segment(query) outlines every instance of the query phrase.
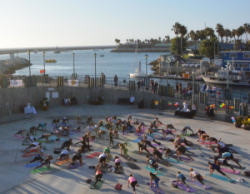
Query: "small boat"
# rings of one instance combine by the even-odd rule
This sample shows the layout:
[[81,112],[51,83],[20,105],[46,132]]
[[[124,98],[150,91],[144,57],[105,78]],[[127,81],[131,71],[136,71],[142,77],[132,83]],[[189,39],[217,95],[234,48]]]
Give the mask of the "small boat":
[[58,62],[54,59],[49,59],[44,61],[46,61],[46,63],[54,63]]
[[61,52],[57,46],[54,52],[55,53],[61,53]]
[[130,78],[145,78],[146,76],[147,75],[143,72],[137,69],[135,69],[135,73],[130,73]]
[[102,55],[101,53],[100,57],[104,57],[103,53]]

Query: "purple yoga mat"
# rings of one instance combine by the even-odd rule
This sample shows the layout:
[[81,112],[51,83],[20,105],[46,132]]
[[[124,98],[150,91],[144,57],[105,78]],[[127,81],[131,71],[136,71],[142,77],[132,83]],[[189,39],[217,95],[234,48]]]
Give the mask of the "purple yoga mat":
[[[178,181],[178,187],[179,187],[184,190],[188,192],[195,192],[195,189],[194,189],[188,185],[189,187],[189,191],[187,191],[187,188],[183,183],[179,183]],[[176,181],[170,181],[175,184],[176,184]]]
[[[80,163],[78,163],[74,165],[71,165],[69,169],[75,169],[79,167],[80,167]],[[83,165],[85,164],[84,162]]]
[[[153,186],[156,184],[154,183],[153,182],[151,187],[150,187],[150,183],[149,182],[145,183],[147,184],[155,194],[158,194],[157,188]],[[159,188],[160,194],[164,194],[165,193],[161,190],[160,186]]]
[[231,169],[220,168],[221,171],[233,174],[240,174],[242,172],[238,171],[235,171],[235,172]]
[[208,189],[212,187],[207,185],[206,184],[206,188],[204,188],[204,184],[203,186],[199,181],[195,180],[196,181],[192,181],[189,179],[187,179],[187,181],[193,184],[194,184],[199,187],[203,189]]
[[141,133],[136,133],[133,135],[137,136],[140,136],[144,134],[144,132],[139,132]]
[[152,146],[157,147],[161,146],[157,144],[152,144]]
[[182,160],[188,161],[192,161],[190,160],[192,159],[188,158],[182,156],[180,156],[178,157]]

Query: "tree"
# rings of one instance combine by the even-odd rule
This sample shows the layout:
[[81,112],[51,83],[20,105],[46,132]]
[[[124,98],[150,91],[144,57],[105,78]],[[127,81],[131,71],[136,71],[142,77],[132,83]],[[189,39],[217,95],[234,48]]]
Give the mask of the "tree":
[[[180,32],[180,28],[181,24],[177,22],[175,22],[175,26],[174,24],[171,30],[173,30],[176,36],[176,41],[178,41],[178,35]],[[176,53],[178,53],[178,52],[176,49]],[[176,47],[177,50],[179,48]],[[178,45],[178,43],[175,44]]]
[[200,40],[205,40],[206,38],[206,31],[204,30],[200,30],[199,37]]
[[240,39],[241,38],[239,37],[243,35],[245,31],[244,27],[240,26],[235,32],[235,34],[238,38],[237,42],[236,40],[236,46],[238,50],[241,42]]
[[213,28],[207,27],[206,28],[204,31],[204,35],[205,33],[206,37],[209,36],[210,38],[210,39],[215,37],[214,31]]
[[211,58],[214,56],[214,53],[217,53],[217,46],[213,45],[217,43],[214,42],[218,40],[217,39],[216,37],[211,38],[213,39],[208,39],[201,41],[200,46],[199,44],[199,48],[198,50],[200,55],[205,56]]
[[246,44],[247,42],[247,33],[249,32],[250,28],[250,24],[247,23],[246,22],[243,26],[245,30],[246,38]]
[[216,31],[221,38],[221,43],[223,43],[223,39],[224,35],[225,34],[223,25],[222,25],[218,23],[216,26]]
[[235,38],[236,34],[236,30],[234,29],[232,29],[231,33],[231,37],[234,38],[234,51],[236,49],[235,45],[236,41]]
[[[181,54],[181,47],[180,43],[181,43],[180,39],[181,39],[180,37],[176,37],[176,38],[171,39],[171,48],[170,46],[171,52],[172,52],[176,54]],[[182,46],[183,50],[186,50],[187,42],[185,38],[184,38],[182,42]],[[179,43],[179,45],[175,44],[178,43]],[[176,40],[177,39],[179,40]]]
[[182,41],[183,37],[187,34],[187,28],[183,25],[181,25],[179,29],[179,32],[181,36],[181,54],[181,56],[183,52],[182,51],[183,50],[182,47]]
[[226,48],[228,48],[228,37],[232,36],[231,35],[231,31],[229,29],[225,29],[226,45]]
[[161,42],[161,37],[158,38],[159,42]]
[[170,42],[170,36],[166,35],[168,36],[165,36],[167,44],[168,43]]
[[196,33],[192,30],[191,30],[189,34],[192,41],[193,39],[194,43],[194,47],[195,47],[194,53],[196,54],[196,42],[198,39],[198,37]]

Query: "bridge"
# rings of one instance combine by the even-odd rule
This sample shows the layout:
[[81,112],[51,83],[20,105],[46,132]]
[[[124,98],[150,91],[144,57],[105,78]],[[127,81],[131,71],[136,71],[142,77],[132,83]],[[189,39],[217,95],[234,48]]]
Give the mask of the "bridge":
[[59,47],[38,47],[36,48],[32,47],[22,48],[12,48],[0,49],[0,55],[4,54],[8,54],[12,55],[16,53],[24,53],[28,51],[33,52],[37,51],[38,52],[55,51],[55,50],[64,51],[80,50],[84,50],[101,49],[113,49],[117,47],[118,46],[112,45],[107,45],[105,46],[77,46]]

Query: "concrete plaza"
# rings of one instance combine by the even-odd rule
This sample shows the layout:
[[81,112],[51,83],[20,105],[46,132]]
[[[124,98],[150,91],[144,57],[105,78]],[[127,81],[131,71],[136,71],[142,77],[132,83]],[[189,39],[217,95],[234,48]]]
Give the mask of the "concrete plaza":
[[[155,114],[164,125],[172,123],[177,129],[176,134],[180,134],[180,129],[188,125],[196,132],[199,127],[213,137],[220,138],[226,143],[230,143],[234,145],[233,147],[239,154],[233,156],[240,159],[240,163],[248,170],[250,169],[249,163],[250,163],[249,157],[250,149],[249,132],[241,129],[234,128],[233,124],[212,120],[206,120],[202,118],[186,119],[174,116],[173,112],[169,111],[162,111],[154,109],[143,109],[131,108],[128,106],[112,105],[106,104],[99,106],[83,105],[66,107],[60,106],[45,111],[37,110],[37,115],[32,115],[30,119],[25,119],[25,114],[17,114],[0,118],[0,127],[1,131],[0,142],[0,193],[80,193],[84,194],[113,193],[133,193],[131,187],[127,189],[127,180],[130,173],[134,174],[138,181],[137,193],[148,194],[155,193],[144,183],[149,181],[149,172],[143,168],[146,163],[146,158],[144,154],[135,154],[131,151],[138,150],[137,143],[130,142],[128,146],[129,151],[129,155],[138,161],[134,163],[139,166],[141,170],[133,170],[125,164],[126,160],[121,157],[125,174],[116,174],[112,172],[107,172],[103,174],[104,183],[101,190],[94,190],[90,189],[90,185],[85,182],[86,179],[94,179],[94,170],[87,168],[91,165],[96,165],[98,161],[98,157],[91,159],[85,159],[86,156],[94,152],[101,152],[108,144],[108,140],[100,140],[95,142],[91,142],[93,151],[83,153],[83,162],[86,164],[76,169],[68,169],[66,165],[59,166],[52,164],[52,169],[44,172],[43,174],[31,174],[30,172],[34,168],[25,168],[24,165],[33,158],[23,158],[21,151],[27,146],[22,146],[22,140],[12,136],[23,127],[26,131],[32,126],[37,126],[39,122],[44,122],[48,123],[47,130],[52,131],[51,123],[53,119],[61,119],[65,116],[69,118],[69,122],[72,127],[77,127],[76,117],[80,114],[84,122],[90,114],[96,123],[100,120],[104,120],[106,116],[111,116],[116,115],[124,121],[129,113],[133,116],[133,120],[138,119],[149,125],[154,119]],[[250,180],[243,175],[244,170],[240,170],[242,174],[236,175],[227,173],[232,179],[243,178],[247,181],[244,183],[235,182],[231,183],[226,182],[204,175],[210,171],[207,164],[210,155],[217,155],[201,144],[201,150],[194,150],[195,154],[194,161],[188,163],[178,164],[172,164],[171,168],[160,164],[163,169],[164,176],[160,176],[161,181],[160,186],[164,193],[187,193],[185,191],[171,187],[170,181],[176,178],[176,172],[181,171],[189,179],[189,169],[192,167],[204,177],[205,183],[213,188],[206,190],[202,189],[193,184],[186,182],[199,193],[238,193],[242,194],[249,193],[250,184]],[[52,154],[54,158],[52,162],[59,156],[53,153],[54,148],[60,147],[62,143],[70,138],[76,143],[81,134],[75,133],[69,137],[64,137],[64,141],[56,141],[52,144],[42,143],[47,146],[46,154]],[[129,141],[138,138],[132,132],[128,135],[119,135],[119,139],[115,139],[114,145],[118,142]],[[166,141],[161,141],[164,146],[174,150],[172,142]],[[117,183],[123,184],[122,192],[114,189],[114,188]],[[119,154],[120,149],[110,149],[113,157]],[[197,144],[194,137],[187,137],[187,139]],[[82,124],[80,128],[86,130],[87,124]],[[36,137],[40,137],[44,132],[39,131]],[[76,150],[80,147],[74,146],[72,148]],[[198,157],[200,153],[205,157]],[[109,164],[115,164],[112,160]],[[214,174],[219,174],[215,170]]]

